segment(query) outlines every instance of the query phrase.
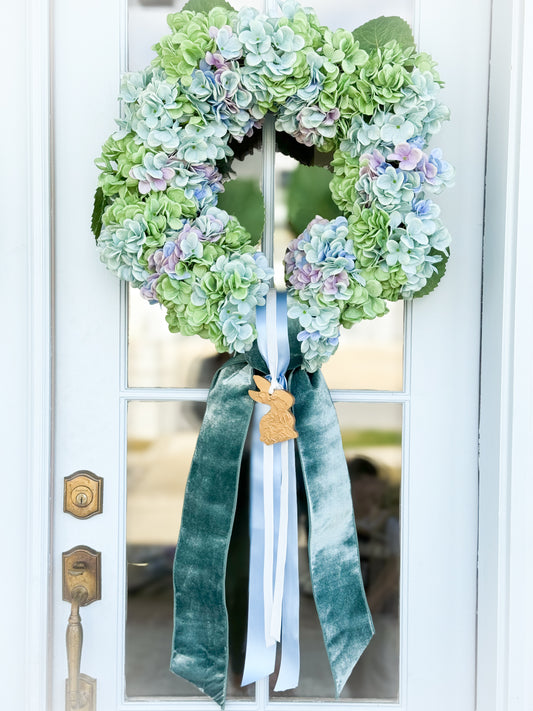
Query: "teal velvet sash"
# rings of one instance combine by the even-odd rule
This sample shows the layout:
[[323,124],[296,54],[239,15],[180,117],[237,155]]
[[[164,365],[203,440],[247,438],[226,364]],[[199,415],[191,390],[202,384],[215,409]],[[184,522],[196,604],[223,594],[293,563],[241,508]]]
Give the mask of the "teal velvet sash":
[[[267,373],[264,361],[255,345],[249,353],[232,358],[218,371],[213,381],[187,484],[179,538],[174,564],[175,607],[171,670],[194,684],[223,707],[225,702],[229,653],[225,582],[228,551],[234,520],[242,455],[254,404],[247,389],[254,389],[252,377],[255,372]],[[302,370],[299,343],[291,337],[291,361],[287,375],[289,389],[295,397],[294,413],[299,437],[297,441],[308,505],[309,525],[309,560],[314,599],[338,696],[374,631],[363,587],[348,473],[336,413],[328,390],[321,372],[310,374]]]

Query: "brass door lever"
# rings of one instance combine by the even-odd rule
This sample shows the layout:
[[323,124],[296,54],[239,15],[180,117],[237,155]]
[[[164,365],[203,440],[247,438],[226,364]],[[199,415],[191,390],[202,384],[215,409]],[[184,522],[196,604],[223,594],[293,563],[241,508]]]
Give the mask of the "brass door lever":
[[82,648],[83,644],[83,632],[80,613],[80,606],[85,606],[101,598],[100,563],[101,554],[85,546],[80,546],[63,553],[63,600],[71,603],[71,609],[66,632],[66,639],[68,670],[68,677],[66,681],[66,694],[65,707],[66,711],[96,711],[96,680],[80,672]]

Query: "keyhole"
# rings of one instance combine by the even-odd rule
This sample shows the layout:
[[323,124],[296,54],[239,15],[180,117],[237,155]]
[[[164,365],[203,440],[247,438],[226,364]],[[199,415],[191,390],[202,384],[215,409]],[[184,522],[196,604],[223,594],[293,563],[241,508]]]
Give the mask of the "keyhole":
[[80,508],[84,508],[88,506],[92,502],[93,498],[93,494],[89,488],[85,486],[79,486],[75,488],[72,494],[72,500],[74,504]]

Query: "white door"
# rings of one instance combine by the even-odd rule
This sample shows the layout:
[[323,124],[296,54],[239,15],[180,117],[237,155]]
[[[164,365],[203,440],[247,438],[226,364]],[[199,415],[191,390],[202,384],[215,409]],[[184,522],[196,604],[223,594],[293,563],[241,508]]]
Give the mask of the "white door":
[[[64,709],[67,658],[64,639],[70,605],[62,600],[61,553],[82,544],[101,552],[102,599],[81,609],[84,632],[81,671],[97,679],[97,711],[216,708],[214,704],[168,671],[172,628],[172,561],[187,473],[216,356],[207,343],[170,335],[161,313],[141,302],[137,292],[129,294],[99,263],[89,227],[96,176],[93,161],[114,125],[120,72],[147,64],[150,47],[165,30],[165,14],[182,6],[169,0],[98,0],[82,3],[56,0],[54,8],[55,261],[56,326],[53,632],[52,710]],[[376,637],[357,666],[343,694],[342,707],[361,709],[399,708],[408,711],[473,711],[475,703],[477,504],[477,453],[481,255],[489,27],[488,1],[435,3],[428,0],[369,0],[348,4],[336,0],[316,0],[314,6],[324,24],[352,28],[379,14],[400,14],[411,23],[419,46],[438,60],[453,118],[438,138],[457,171],[456,187],[440,200],[454,242],[448,271],[437,292],[413,304],[397,304],[388,316],[345,332],[339,352],[324,371],[338,411],[348,461],[351,465],[365,581],[376,627]],[[242,689],[239,684],[239,658],[230,677],[228,708],[312,710],[337,706],[305,571],[305,529],[301,525],[302,675],[298,689],[275,695],[266,681]],[[63,479],[81,469],[104,478],[103,513],[81,521],[63,512]],[[277,249],[287,237],[287,184],[295,163],[276,156],[276,199],[266,196],[266,209],[275,215]],[[232,632],[238,640],[243,585],[236,570],[229,573],[234,622]],[[266,152],[245,161],[239,175],[259,178],[273,166]],[[238,561],[239,536],[233,540]]]

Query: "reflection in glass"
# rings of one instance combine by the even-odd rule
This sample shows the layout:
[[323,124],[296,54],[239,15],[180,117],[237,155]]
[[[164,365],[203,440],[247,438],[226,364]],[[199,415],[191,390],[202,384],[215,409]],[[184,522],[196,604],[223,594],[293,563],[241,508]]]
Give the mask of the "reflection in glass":
[[[171,673],[169,667],[173,622],[173,598],[172,567],[188,473],[205,407],[204,403],[186,402],[131,402],[128,411],[127,545],[128,575],[128,590],[125,657],[126,693],[129,697],[202,696],[195,687]],[[227,596],[230,613],[230,634],[236,641],[242,633],[242,623],[246,618],[246,584],[242,585],[236,573],[229,575]],[[241,663],[240,654],[234,654],[230,660],[232,668],[228,678],[228,697],[233,698],[253,695],[254,686],[242,688],[237,671]],[[239,570],[239,556],[248,549],[246,527],[240,520],[231,545],[231,564],[236,561],[235,570]]]
[[141,297],[139,290],[129,287],[129,302],[128,383],[130,387],[180,387],[209,388],[210,377],[228,356],[218,354],[212,342],[197,336],[186,336],[170,333],[165,318],[165,309],[158,305],[152,305]]
[[[343,699],[374,699],[393,702],[398,696],[399,672],[399,582],[400,560],[400,499],[402,406],[398,404],[340,403],[336,405],[351,482],[364,583],[376,631],[375,635],[351,675],[342,694]],[[304,504],[300,511],[300,598],[301,672],[299,688],[279,693],[270,692],[275,700],[289,697],[334,699],[334,687],[312,594],[307,554],[307,515]],[[270,684],[273,689],[275,678]]]

